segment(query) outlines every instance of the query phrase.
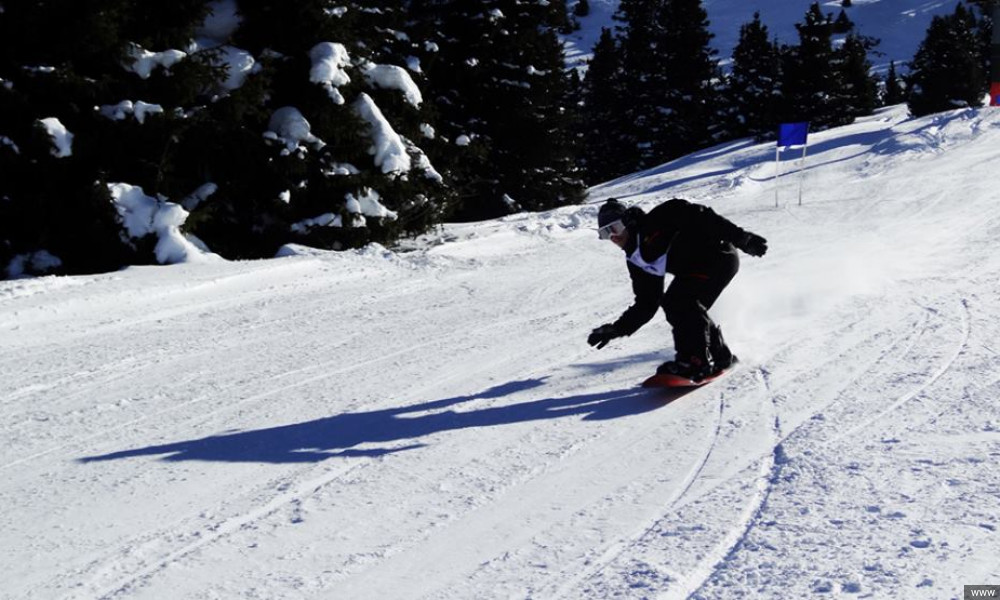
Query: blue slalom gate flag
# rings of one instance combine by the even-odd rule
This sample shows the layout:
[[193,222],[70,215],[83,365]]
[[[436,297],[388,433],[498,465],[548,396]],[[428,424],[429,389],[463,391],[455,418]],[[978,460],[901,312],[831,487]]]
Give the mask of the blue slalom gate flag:
[[779,125],[778,146],[801,146],[806,144],[809,126],[809,122],[799,122],[795,123],[783,123]]
[[802,155],[799,161],[799,205],[802,205],[802,194],[804,174],[803,167],[807,150],[807,141],[809,122],[796,122],[794,123],[783,123],[779,124],[778,139],[775,154],[776,171],[775,178],[775,206],[779,207],[778,189],[779,191],[778,180],[781,175],[780,162],[782,147],[800,146],[802,150]]

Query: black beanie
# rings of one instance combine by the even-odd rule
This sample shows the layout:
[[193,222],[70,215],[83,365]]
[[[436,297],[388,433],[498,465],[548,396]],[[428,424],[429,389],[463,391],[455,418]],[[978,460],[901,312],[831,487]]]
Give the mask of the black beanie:
[[609,198],[600,208],[598,214],[598,227],[603,227],[616,221],[624,218],[626,211],[626,206],[614,198]]

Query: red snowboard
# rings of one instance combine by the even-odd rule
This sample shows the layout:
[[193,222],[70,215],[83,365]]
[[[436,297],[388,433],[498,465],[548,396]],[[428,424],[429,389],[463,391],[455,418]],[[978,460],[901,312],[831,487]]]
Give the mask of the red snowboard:
[[643,388],[674,388],[699,387],[713,381],[726,374],[731,369],[724,369],[706,378],[696,381],[676,375],[666,374],[657,374],[650,377],[641,384]]

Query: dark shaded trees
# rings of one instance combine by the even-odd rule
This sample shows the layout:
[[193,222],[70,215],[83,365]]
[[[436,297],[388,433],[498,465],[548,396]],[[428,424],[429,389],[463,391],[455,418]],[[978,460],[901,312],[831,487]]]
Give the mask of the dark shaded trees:
[[952,15],[934,17],[910,65],[910,72],[907,78],[907,104],[912,115],[917,116],[964,107],[978,107],[983,105],[983,97],[988,85],[983,59],[984,46],[978,34],[975,15],[959,3]]
[[779,46],[769,38],[768,28],[761,22],[759,13],[755,13],[753,20],[741,27],[739,41],[733,53],[731,72],[727,80],[727,118],[732,137],[752,136],[758,139],[765,139],[773,136],[776,130],[781,102],[781,55]]

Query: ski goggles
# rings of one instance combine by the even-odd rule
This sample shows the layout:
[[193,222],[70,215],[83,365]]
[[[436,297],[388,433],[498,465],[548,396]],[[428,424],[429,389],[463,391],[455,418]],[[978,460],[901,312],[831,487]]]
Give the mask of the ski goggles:
[[608,223],[608,224],[598,229],[599,239],[603,240],[607,240],[613,236],[619,236],[626,231],[626,227],[621,219]]

